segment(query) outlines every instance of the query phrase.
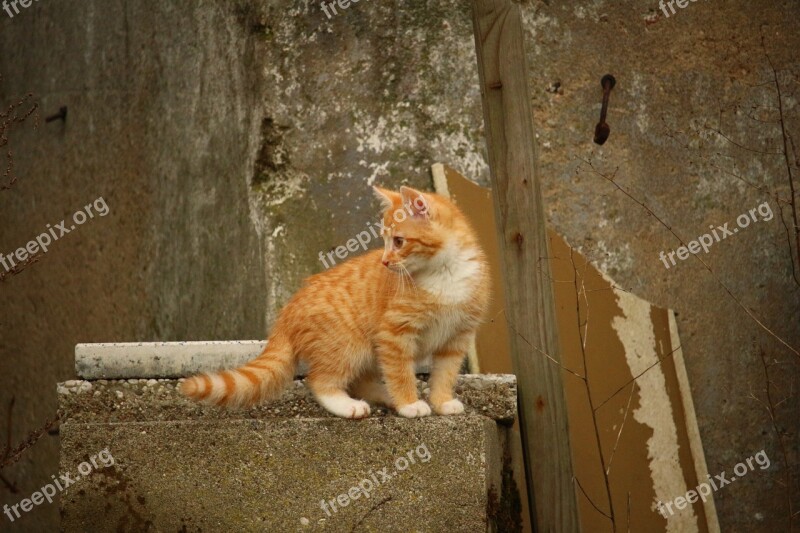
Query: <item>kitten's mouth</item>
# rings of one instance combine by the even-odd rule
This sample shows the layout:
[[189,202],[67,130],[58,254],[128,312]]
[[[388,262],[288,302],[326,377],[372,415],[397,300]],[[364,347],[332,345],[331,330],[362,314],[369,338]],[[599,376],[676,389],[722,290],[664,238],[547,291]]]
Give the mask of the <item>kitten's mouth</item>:
[[402,264],[398,263],[393,263],[395,264],[391,264],[387,265],[388,270],[389,270],[394,273],[399,274],[404,274],[406,271],[405,267]]

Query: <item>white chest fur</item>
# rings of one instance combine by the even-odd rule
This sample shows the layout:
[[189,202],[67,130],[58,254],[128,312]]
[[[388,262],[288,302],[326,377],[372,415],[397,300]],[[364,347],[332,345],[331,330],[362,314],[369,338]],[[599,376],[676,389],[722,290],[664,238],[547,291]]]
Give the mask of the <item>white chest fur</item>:
[[428,269],[420,275],[416,281],[418,287],[427,292],[443,305],[457,305],[465,302],[472,297],[480,282],[481,270],[482,266],[477,257],[476,251],[469,249],[458,249],[455,245],[448,243],[441,252],[439,252]]
[[477,252],[471,249],[460,249],[453,245],[447,245],[435,258],[432,265],[416,281],[417,286],[429,294],[442,307],[432,315],[429,322],[419,338],[419,355],[424,358],[440,348],[475,318],[468,315],[462,304],[473,298],[480,285],[485,274]]

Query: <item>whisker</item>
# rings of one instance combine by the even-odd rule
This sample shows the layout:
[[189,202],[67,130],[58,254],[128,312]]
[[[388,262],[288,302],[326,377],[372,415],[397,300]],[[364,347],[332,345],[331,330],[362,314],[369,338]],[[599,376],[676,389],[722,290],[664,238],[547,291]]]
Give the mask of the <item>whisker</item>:
[[411,286],[412,287],[416,290],[417,288],[416,284],[413,278],[407,268],[402,262],[400,265],[403,271],[405,277],[406,276],[407,276]]
[[393,297],[395,297],[395,298],[400,294],[401,284],[402,280],[396,280],[395,283],[395,292]]
[[402,289],[401,291],[401,295],[404,295],[405,293],[405,278],[402,274],[402,272],[401,270],[400,277],[401,285]]

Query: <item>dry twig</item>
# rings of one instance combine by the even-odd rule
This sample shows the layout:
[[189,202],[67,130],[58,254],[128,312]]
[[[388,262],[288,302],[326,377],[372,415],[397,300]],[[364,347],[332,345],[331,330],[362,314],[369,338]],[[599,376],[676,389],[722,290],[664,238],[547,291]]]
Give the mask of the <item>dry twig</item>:
[[[37,129],[39,124],[38,103],[32,101],[33,97],[33,93],[28,93],[19,100],[10,104],[4,112],[0,112],[0,148],[7,146],[9,142],[9,133],[16,125],[24,122],[29,116],[34,115],[34,129]],[[6,159],[7,161],[5,170],[0,181],[0,190],[10,189],[17,180],[17,176],[13,173],[14,164],[13,155],[10,148],[6,150]],[[0,76],[0,81],[2,81],[2,76]]]
[[[58,423],[60,419],[59,413],[53,418],[40,427],[31,432],[25,440],[17,446],[12,448],[11,442],[12,426],[12,416],[15,399],[12,397],[8,410],[7,431],[7,443],[3,450],[0,450],[0,470],[18,461],[24,452],[31,447],[46,433]],[[8,482],[7,485],[13,485]]]
[[0,283],[5,281],[9,277],[16,275],[32,264],[38,262],[42,255],[42,253],[40,252],[35,255],[28,257],[24,263],[19,264],[15,265],[12,269],[6,272],[0,272]]

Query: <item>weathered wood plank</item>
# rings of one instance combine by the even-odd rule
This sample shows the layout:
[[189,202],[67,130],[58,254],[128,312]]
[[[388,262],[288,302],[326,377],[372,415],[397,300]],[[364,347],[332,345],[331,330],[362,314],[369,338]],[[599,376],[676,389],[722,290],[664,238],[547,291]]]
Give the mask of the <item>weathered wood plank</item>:
[[519,7],[510,0],[473,0],[473,16],[486,132],[499,240],[501,244],[505,292],[513,362],[519,385],[520,419],[526,454],[526,471],[538,532],[571,532],[580,530],[573,473],[566,404],[560,368],[542,356],[541,351],[560,361],[544,214],[541,188],[537,173],[533,122],[527,84],[527,72]]

